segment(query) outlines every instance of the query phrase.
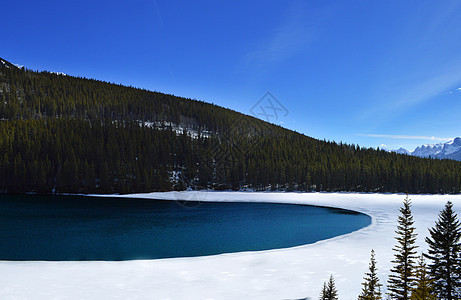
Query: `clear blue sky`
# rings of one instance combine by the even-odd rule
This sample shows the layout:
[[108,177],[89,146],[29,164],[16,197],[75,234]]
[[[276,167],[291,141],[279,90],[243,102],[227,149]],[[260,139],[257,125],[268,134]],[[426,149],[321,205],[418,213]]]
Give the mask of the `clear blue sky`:
[[251,109],[266,92],[270,91],[288,111],[288,116],[281,116],[273,122],[316,138],[339,141],[373,147],[383,144],[390,148],[406,147],[412,149],[418,144],[432,143],[461,135],[461,1],[369,1],[181,1],[177,0],[89,1],[31,1],[15,0],[2,3],[0,57],[35,70],[56,71],[164,92],[211,102],[249,114]]

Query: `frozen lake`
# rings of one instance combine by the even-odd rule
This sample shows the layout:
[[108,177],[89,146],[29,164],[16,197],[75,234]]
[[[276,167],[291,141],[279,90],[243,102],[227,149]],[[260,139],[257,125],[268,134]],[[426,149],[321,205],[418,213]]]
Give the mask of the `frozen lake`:
[[182,205],[176,201],[68,196],[4,195],[0,197],[0,260],[49,260],[53,261],[66,260],[104,260],[113,261],[122,260],[188,257],[247,251],[278,249],[308,244],[352,232],[369,225],[372,219],[364,214],[346,210],[304,205],[268,203],[234,202],[203,202],[198,205]]

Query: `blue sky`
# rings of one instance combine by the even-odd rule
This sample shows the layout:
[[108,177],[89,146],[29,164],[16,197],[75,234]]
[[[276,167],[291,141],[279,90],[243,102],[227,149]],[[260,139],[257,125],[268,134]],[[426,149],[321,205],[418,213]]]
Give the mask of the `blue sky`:
[[176,0],[90,1],[30,1],[14,0],[2,4],[0,57],[35,70],[51,70],[169,93],[210,102],[248,114],[268,90],[288,112],[270,120],[283,126],[316,138],[354,143],[363,146],[397,148],[401,146],[411,149],[420,144],[435,143],[461,135],[461,1],[455,1],[252,1],[180,1]]

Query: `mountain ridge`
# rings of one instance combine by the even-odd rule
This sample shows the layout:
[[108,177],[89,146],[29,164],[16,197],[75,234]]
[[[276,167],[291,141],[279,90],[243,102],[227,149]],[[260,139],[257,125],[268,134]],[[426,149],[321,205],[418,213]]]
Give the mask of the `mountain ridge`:
[[461,161],[461,137],[457,137],[450,141],[445,143],[429,144],[418,146],[414,151],[410,151],[402,147],[396,150],[391,150],[392,152],[426,158],[449,159]]
[[317,139],[247,115],[206,102],[96,80],[9,67],[2,63],[0,69],[0,193],[91,193],[100,194],[184,190],[184,189],[314,191],[443,193],[459,193],[461,189],[461,162],[447,160],[443,161],[396,154],[358,146]]

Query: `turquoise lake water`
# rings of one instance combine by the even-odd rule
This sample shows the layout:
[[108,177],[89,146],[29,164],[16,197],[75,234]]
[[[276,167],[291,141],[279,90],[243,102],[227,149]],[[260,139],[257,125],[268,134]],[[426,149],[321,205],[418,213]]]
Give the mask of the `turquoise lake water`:
[[68,196],[4,195],[0,197],[0,260],[123,260],[202,256],[225,253],[283,248],[307,244],[355,231],[370,224],[372,218],[363,214],[344,210],[302,205],[239,202],[227,203],[203,202],[196,206],[185,207],[174,201]]

